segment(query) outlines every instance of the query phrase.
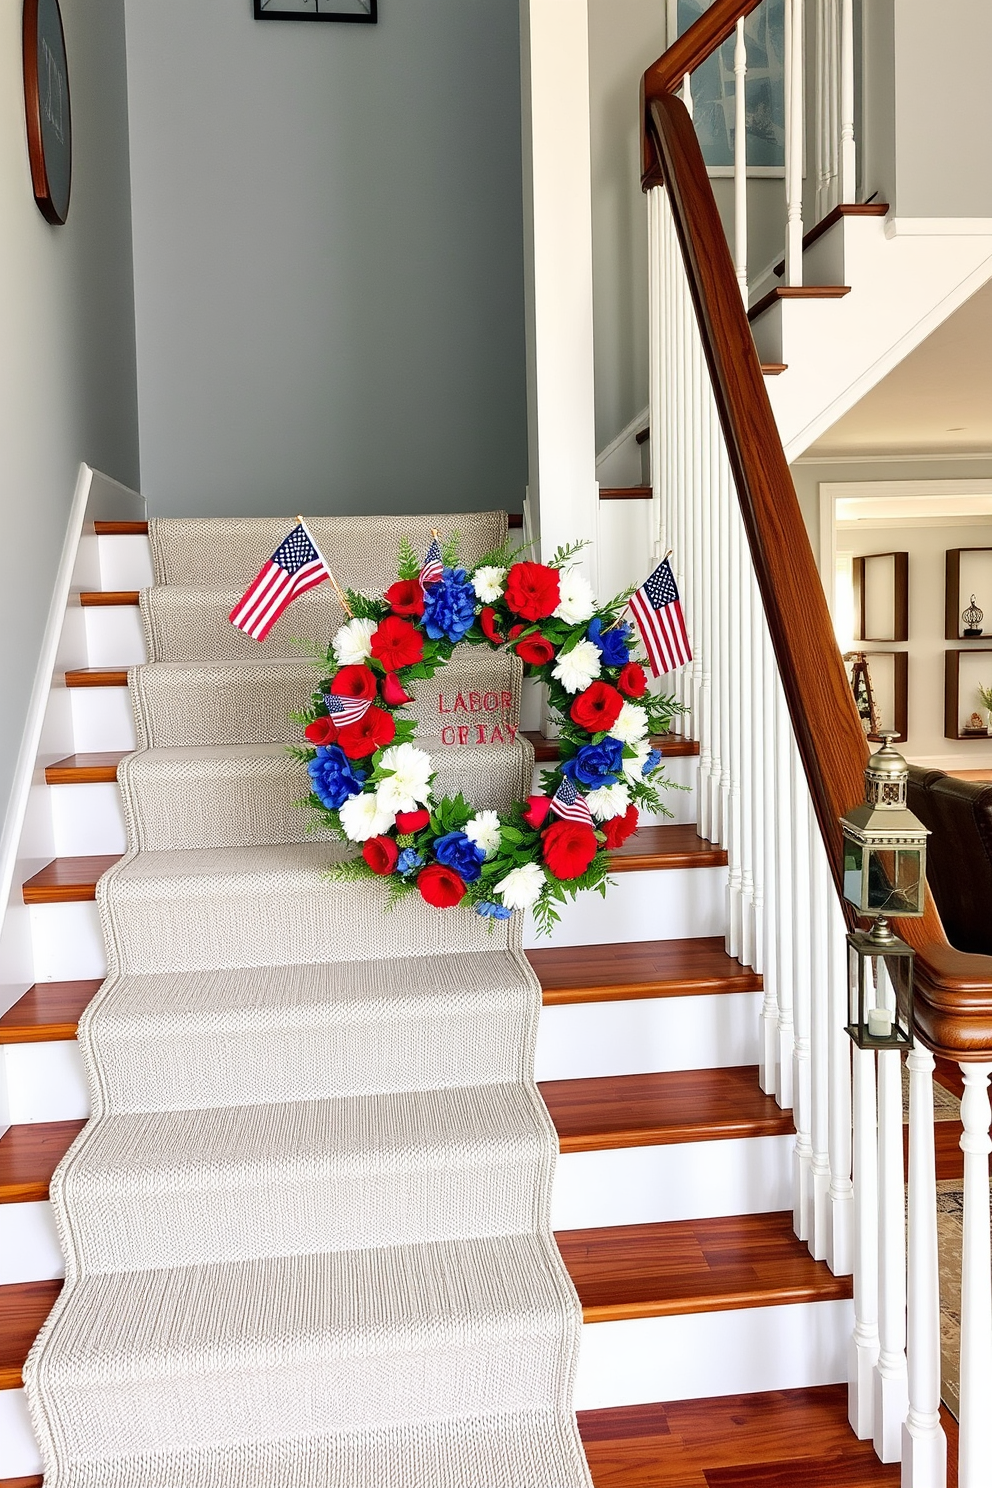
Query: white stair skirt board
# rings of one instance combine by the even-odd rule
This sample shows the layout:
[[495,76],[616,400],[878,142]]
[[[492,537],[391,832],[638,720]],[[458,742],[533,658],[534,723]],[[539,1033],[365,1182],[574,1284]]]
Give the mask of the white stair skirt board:
[[93,667],[120,667],[144,663],[147,659],[145,641],[138,606],[86,607],[84,611],[88,664]]
[[552,1229],[563,1230],[649,1223],[755,1213],[772,1213],[792,1207],[792,1134],[560,1154],[557,1162],[552,1200]]
[[559,906],[560,921],[550,938],[540,938],[529,914],[524,934],[524,947],[588,945],[661,939],[697,938],[724,934],[727,867],[698,868],[624,873],[618,875],[605,900],[594,894],[584,894],[578,900]]
[[128,689],[122,687],[85,687],[70,690],[71,707],[75,753],[116,751],[130,751],[136,749],[136,736]]
[[556,1080],[708,1068],[724,1068],[755,1064],[759,1062],[759,1033],[762,992],[750,992],[545,1006],[540,1017],[536,1058],[536,1079]]
[[102,535],[97,538],[99,558],[100,583],[92,587],[108,591],[127,591],[149,587],[153,584],[152,559],[147,537],[140,535]]
[[13,1478],[39,1474],[42,1469],[40,1453],[32,1431],[25,1392],[22,1388],[0,1390],[0,1477]]
[[9,1120],[12,1125],[83,1119],[89,1116],[90,1104],[79,1047],[75,1040],[4,1045],[0,1051],[9,1108]]
[[51,1203],[44,1201],[0,1204],[0,1285],[58,1278],[64,1276],[64,1262]]
[[123,853],[126,849],[126,832],[119,789],[115,783],[58,784],[49,788],[56,856],[78,856]]
[[838,1383],[846,1379],[846,1346],[854,1321],[853,1303],[848,1300],[829,1301],[584,1324],[575,1393],[576,1410],[754,1392],[803,1388]]

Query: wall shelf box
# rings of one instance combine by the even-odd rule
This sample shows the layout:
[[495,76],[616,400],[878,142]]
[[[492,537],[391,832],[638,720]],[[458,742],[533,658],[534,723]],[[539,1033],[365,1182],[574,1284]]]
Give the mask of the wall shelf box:
[[864,651],[864,655],[868,663],[872,692],[879,724],[878,731],[870,733],[866,736],[870,742],[881,743],[883,732],[895,731],[895,742],[905,742],[908,731],[908,653],[904,651]]
[[945,650],[945,737],[953,740],[984,739],[986,743],[992,742],[987,732],[967,732],[964,726],[973,712],[985,713],[975,693],[978,685],[992,685],[992,646]]
[[972,639],[992,639],[992,547],[947,549],[945,573],[945,639],[955,641],[968,640],[962,629],[962,612],[969,602],[971,594],[975,594],[980,608],[984,609],[983,635]]
[[909,635],[908,551],[857,556],[853,557],[855,640],[875,642],[908,641]]

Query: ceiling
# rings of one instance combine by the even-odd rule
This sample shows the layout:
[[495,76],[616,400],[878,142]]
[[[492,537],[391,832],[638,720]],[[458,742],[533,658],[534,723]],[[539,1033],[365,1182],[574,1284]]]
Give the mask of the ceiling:
[[803,454],[804,462],[828,456],[898,455],[992,453],[992,281],[966,302]]

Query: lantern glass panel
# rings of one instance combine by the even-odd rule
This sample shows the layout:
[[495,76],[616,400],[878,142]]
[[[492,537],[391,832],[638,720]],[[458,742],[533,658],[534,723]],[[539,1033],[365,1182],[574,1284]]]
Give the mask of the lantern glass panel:
[[913,955],[910,947],[898,940],[884,950],[874,947],[867,932],[852,932],[848,937],[849,1007],[848,1032],[861,1048],[904,1048],[912,1046]]
[[860,907],[862,899],[862,880],[864,851],[862,844],[844,836],[844,897],[851,903]]
[[921,854],[918,848],[896,848],[892,849],[870,849],[868,872],[868,902],[865,908],[870,913],[888,916],[918,912],[920,906],[921,872]]

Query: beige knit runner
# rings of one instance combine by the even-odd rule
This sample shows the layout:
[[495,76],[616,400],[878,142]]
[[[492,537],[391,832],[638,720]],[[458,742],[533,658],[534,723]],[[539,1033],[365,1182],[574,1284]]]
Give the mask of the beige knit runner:
[[[225,622],[233,600],[292,524],[291,520],[152,523],[156,586],[141,597],[151,661],[130,675],[140,747],[119,769],[130,851],[97,887],[110,973],[79,1025],[94,1114],[55,1174],[50,1191],[66,1257],[66,1285],[30,1356],[24,1376],[50,1488],[589,1488],[571,1402],[581,1311],[548,1229],[556,1137],[532,1079],[539,989],[514,928],[409,900],[387,913],[382,884],[327,884],[322,872],[343,849],[309,834],[293,801],[307,792],[306,772],[286,756],[287,710],[304,704],[318,675],[289,651],[290,634],[325,641],[341,619],[321,587],[253,651]],[[417,695],[420,734],[435,757],[438,793],[461,789],[479,806],[502,807],[529,790],[533,751],[518,735],[520,668],[509,658],[461,647],[446,672]],[[422,550],[433,526],[461,530],[463,559],[472,562],[506,535],[503,514],[455,517],[313,519],[314,534],[343,584],[378,591],[392,578],[400,535]]]

